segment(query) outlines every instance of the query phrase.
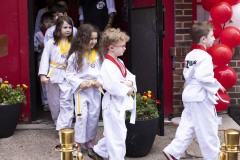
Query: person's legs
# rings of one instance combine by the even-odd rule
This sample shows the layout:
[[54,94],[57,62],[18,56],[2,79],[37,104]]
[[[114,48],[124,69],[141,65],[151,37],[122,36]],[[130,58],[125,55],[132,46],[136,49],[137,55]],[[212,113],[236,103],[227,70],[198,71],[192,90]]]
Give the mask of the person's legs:
[[[85,143],[87,139],[86,132],[87,125],[88,113],[88,96],[83,92],[85,91],[82,91],[74,93],[75,105],[75,114],[76,120],[74,128],[75,130],[75,141],[76,143],[81,144]],[[79,117],[78,114],[80,110],[81,115]]]
[[56,130],[59,130],[65,128],[71,128],[72,122],[72,120],[74,116],[74,109],[73,100],[73,96],[72,92],[71,87],[67,82],[65,79],[62,83],[63,84],[59,84],[60,88],[60,112],[57,121]]
[[89,98],[88,116],[88,118],[86,132],[86,137],[87,135],[86,141],[87,143],[85,144],[87,148],[93,148],[95,139],[97,134],[97,130],[99,118],[100,112],[101,94],[97,89],[93,88],[89,88],[89,94],[88,92]]
[[169,145],[165,148],[164,149],[165,154],[169,154],[177,159],[181,159],[180,158],[187,148],[193,139],[195,135],[194,131],[194,127],[192,121],[193,118],[189,108],[191,107],[191,103],[184,103],[184,107],[185,107],[182,113],[181,120],[176,132],[175,137]]
[[220,143],[218,135],[218,118],[215,110],[215,106],[206,98],[204,101],[198,104],[192,106],[191,109],[192,112],[194,117],[193,122],[195,130],[195,131],[199,144],[203,158],[207,160],[217,160],[220,152]]
[[99,141],[97,145],[94,146],[94,151],[99,155],[103,157],[109,157],[109,160],[124,160],[124,159],[126,152],[125,139],[126,141],[126,134],[127,130],[125,124],[125,118],[120,118],[120,113],[116,108],[114,104],[108,104],[110,105],[105,108],[103,106],[103,115],[104,129],[104,133],[105,137]]
[[47,91],[48,102],[51,113],[52,119],[56,125],[56,123],[60,110],[60,89],[58,84],[56,83],[51,83],[49,80],[47,87],[48,93]]

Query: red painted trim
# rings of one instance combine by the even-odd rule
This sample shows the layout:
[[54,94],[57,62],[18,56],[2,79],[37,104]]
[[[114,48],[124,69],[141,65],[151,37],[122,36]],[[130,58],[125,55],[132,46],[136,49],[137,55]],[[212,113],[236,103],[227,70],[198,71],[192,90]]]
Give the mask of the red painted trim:
[[29,63],[29,51],[28,32],[28,4],[27,0],[18,0],[19,10],[19,38],[20,36],[19,41],[20,46],[19,50],[20,54],[20,67],[19,72],[20,70],[21,83],[23,83],[29,86],[27,90],[26,89],[27,102],[28,102],[26,106],[22,106],[22,115],[23,117],[27,117],[29,121],[31,116],[30,113],[30,105],[31,107],[30,101],[30,82]]
[[174,47],[174,39],[175,35],[174,33],[175,27],[174,29],[175,24],[174,17],[174,1],[164,0],[163,0],[163,4],[165,7],[165,18],[164,16],[165,22],[165,37],[163,40],[163,61],[164,65],[163,69],[164,71],[163,75],[164,83],[163,81],[164,91],[164,114],[167,115],[171,114],[173,110],[173,79],[172,62],[172,58],[170,54],[170,48],[173,47]]
[[192,21],[195,21],[197,18],[197,2],[198,4],[197,0],[193,0],[192,3]]

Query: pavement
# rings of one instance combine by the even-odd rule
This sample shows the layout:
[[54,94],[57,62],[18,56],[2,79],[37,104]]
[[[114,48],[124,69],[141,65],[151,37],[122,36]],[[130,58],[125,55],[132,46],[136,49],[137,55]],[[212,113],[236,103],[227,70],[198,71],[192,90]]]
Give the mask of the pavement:
[[[60,160],[61,158],[59,152],[55,151],[55,146],[59,143],[59,139],[56,131],[54,126],[52,122],[35,122],[35,124],[18,124],[17,128],[14,133],[12,137],[0,139],[0,160]],[[172,123],[172,122],[166,120],[165,125],[165,136],[156,136],[154,143],[150,152],[147,156],[139,158],[126,157],[125,160],[164,160],[166,159],[162,153],[163,148],[167,146],[171,141],[174,137],[177,127],[177,122]],[[201,160],[203,159],[196,139],[194,139],[184,154],[181,159],[190,160]],[[240,129],[240,126],[230,117],[226,113],[218,116],[223,118],[222,119],[223,124],[219,128],[219,136],[222,144],[224,140],[223,135],[223,130],[230,129]],[[102,123],[99,123],[97,138],[98,141],[102,137],[103,127]],[[82,151],[84,160],[91,160],[87,155],[86,151],[84,150]],[[176,121],[179,118],[175,118]],[[240,155],[238,159],[240,160]]]

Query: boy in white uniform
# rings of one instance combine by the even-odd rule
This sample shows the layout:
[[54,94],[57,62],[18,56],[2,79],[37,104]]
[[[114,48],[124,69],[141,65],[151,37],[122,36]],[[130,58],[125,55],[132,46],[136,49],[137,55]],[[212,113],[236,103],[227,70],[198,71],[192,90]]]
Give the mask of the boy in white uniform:
[[[34,36],[34,50],[37,54],[38,63],[38,67],[40,64],[40,62],[44,46],[44,39],[46,30],[52,26],[53,18],[51,13],[49,12],[47,12],[43,14],[40,21],[41,25],[41,30],[35,33]],[[44,111],[49,111],[49,110],[46,87],[44,83],[43,85],[41,82],[40,90],[42,103]]]
[[118,57],[123,55],[126,49],[126,44],[129,40],[129,36],[128,36],[123,32],[118,29],[110,28],[103,32],[102,37],[102,41],[103,47],[107,49],[107,54],[101,68],[99,81],[102,85],[106,92],[104,95],[102,102],[102,111],[104,127],[104,136],[94,147],[92,151],[88,153],[89,157],[95,160],[99,160],[104,159],[101,157],[109,158],[109,160],[124,160],[126,149],[125,143],[127,130],[125,124],[125,110],[131,110],[132,112],[130,123],[135,123],[136,107],[136,103],[131,96],[132,92],[136,92],[136,87],[135,76],[130,72],[126,68],[123,63]]
[[183,74],[185,79],[185,87],[182,96],[183,103],[184,105],[184,109],[182,113],[181,120],[174,139],[163,151],[164,154],[168,160],[175,160],[180,158],[187,148],[195,136],[197,137],[202,155],[203,155],[204,160],[218,160],[218,156],[220,152],[220,144],[218,136],[218,119],[215,108],[216,100],[219,99],[215,95],[219,89],[225,92],[225,89],[214,77],[212,58],[206,51],[207,48],[211,47],[215,39],[213,33],[213,28],[210,22],[195,22],[192,27],[190,33],[193,43],[191,52],[188,53],[185,59],[184,66]]

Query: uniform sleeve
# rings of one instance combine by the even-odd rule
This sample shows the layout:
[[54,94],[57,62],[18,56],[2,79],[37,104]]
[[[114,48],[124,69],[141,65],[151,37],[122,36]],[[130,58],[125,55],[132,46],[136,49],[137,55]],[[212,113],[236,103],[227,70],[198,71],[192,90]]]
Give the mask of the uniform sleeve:
[[37,52],[38,52],[38,47],[39,43],[37,38],[37,34],[35,32],[34,37],[34,51]]
[[44,39],[44,45],[45,47],[49,39],[53,39],[53,34],[51,28],[51,27],[46,31]]
[[121,83],[119,78],[118,77],[116,70],[116,67],[118,70],[118,68],[110,63],[104,62],[102,65],[102,67],[100,73],[100,77],[99,82],[102,83],[103,88],[112,95],[121,96],[123,97],[126,96],[129,91],[129,87],[128,87],[122,83]]
[[53,44],[53,41],[49,41],[45,46],[43,51],[41,59],[40,64],[38,75],[47,75],[49,71],[50,59],[50,55]]
[[137,92],[136,77],[136,76],[132,74],[128,69],[127,71],[127,75],[126,79],[132,82],[133,84],[134,92]]
[[76,65],[74,61],[75,57],[75,54],[73,54],[69,57],[68,61],[68,65],[66,69],[66,78],[68,82],[69,82],[72,87],[74,92],[79,89],[81,83],[85,81],[84,79],[80,78],[79,77],[77,70],[77,69]]
[[219,87],[219,83],[218,82],[214,77],[213,67],[212,60],[211,58],[205,58],[199,63],[195,69],[195,76],[198,81],[199,82],[200,82],[207,91],[212,93],[214,94],[218,91]]
[[40,24],[42,13],[41,15],[41,10],[39,10],[36,18],[35,27],[35,33],[39,31],[40,31]]
[[106,4],[108,9],[108,14],[113,13],[113,12],[116,13],[115,2],[114,0],[106,0]]
[[83,10],[82,6],[79,6],[79,20],[84,20]]

